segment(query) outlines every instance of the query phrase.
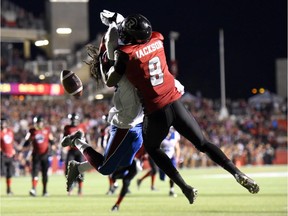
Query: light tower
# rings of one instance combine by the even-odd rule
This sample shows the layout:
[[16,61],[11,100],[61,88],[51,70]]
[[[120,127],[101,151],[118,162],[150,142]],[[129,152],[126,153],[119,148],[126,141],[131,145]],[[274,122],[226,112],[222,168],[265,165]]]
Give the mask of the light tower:
[[172,74],[173,74],[175,78],[176,77],[178,73],[178,68],[176,59],[175,50],[175,42],[178,38],[180,34],[178,33],[180,32],[171,31],[169,35],[170,41],[170,70]]
[[224,49],[224,33],[223,29],[220,29],[219,34],[219,45],[220,63],[220,76],[221,94],[221,107],[219,116],[219,120],[223,120],[227,118],[229,115],[226,105],[226,98],[225,79],[225,68]]

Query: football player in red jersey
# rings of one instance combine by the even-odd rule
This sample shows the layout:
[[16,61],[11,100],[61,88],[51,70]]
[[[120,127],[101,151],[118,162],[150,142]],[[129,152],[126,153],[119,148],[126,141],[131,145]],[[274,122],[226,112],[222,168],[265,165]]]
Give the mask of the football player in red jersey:
[[41,168],[42,177],[43,191],[42,196],[48,196],[47,189],[48,175],[49,163],[49,159],[50,149],[55,151],[56,146],[54,144],[54,137],[49,128],[44,126],[44,121],[43,117],[39,115],[33,118],[33,126],[29,130],[25,137],[25,140],[23,144],[23,150],[32,148],[32,169],[31,173],[32,177],[32,189],[28,192],[32,196],[36,196],[36,190],[38,182],[38,174]]
[[139,190],[140,188],[140,186],[143,180],[150,176],[151,176],[151,185],[150,187],[152,191],[157,191],[156,187],[155,186],[156,175],[158,171],[158,168],[156,164],[153,159],[152,159],[150,155],[147,154],[147,159],[149,163],[150,167],[150,169],[141,177],[137,179],[137,186]]
[[[63,137],[72,134],[77,131],[80,130],[83,132],[84,132],[86,140],[87,140],[87,135],[86,137],[85,129],[80,123],[80,118],[78,114],[76,113],[70,113],[72,114],[68,114],[68,119],[70,120],[70,124],[69,125],[65,125],[63,131]],[[83,162],[84,160],[84,158],[80,151],[75,147],[70,147],[69,145],[65,162],[65,175],[67,175],[67,170],[69,161],[74,160],[78,162]],[[83,173],[78,179],[77,177],[78,189],[78,195],[82,195],[83,180],[84,176]],[[71,186],[70,191],[68,191],[68,195],[72,195],[71,194],[73,187],[72,188]]]
[[[137,173],[136,164],[134,157],[136,153],[142,145],[142,133],[143,111],[141,103],[133,85],[124,77],[115,87],[115,91],[113,97],[113,106],[109,111],[107,118],[107,121],[110,125],[110,135],[105,150],[103,154],[94,150],[89,144],[82,140],[81,132],[64,137],[61,143],[64,146],[76,146],[88,161],[81,163],[72,160],[69,162],[67,180],[67,191],[71,186],[71,184],[79,174],[94,168],[100,173],[104,175],[111,175],[111,183],[118,179],[122,179],[123,184],[116,203],[112,207],[111,211],[118,211],[121,204],[129,189],[129,186],[131,181]],[[94,46],[88,47],[88,53],[93,59],[88,63],[91,67],[91,73],[96,82],[101,85],[102,77],[100,70],[106,71],[105,68],[108,68],[110,54],[114,55],[112,50],[111,54],[106,52],[106,46],[113,46],[114,41],[117,45],[118,36],[116,31],[117,38],[113,38],[110,29],[114,26],[110,26],[102,41],[99,48]],[[106,17],[107,11],[103,11]]]
[[1,127],[1,131],[0,135],[1,139],[1,146],[0,150],[1,154],[1,176],[2,174],[6,176],[6,191],[7,195],[13,195],[13,193],[11,190],[12,179],[14,167],[13,160],[14,162],[15,149],[15,145],[14,147],[15,142],[14,137],[14,133],[12,129],[8,128],[7,119],[3,118],[1,118],[1,123],[0,121]]
[[193,203],[197,195],[197,190],[186,183],[176,168],[174,167],[169,158],[160,148],[161,143],[167,135],[172,125],[177,131],[191,142],[200,151],[205,153],[216,163],[233,175],[237,182],[247,189],[251,193],[258,193],[259,187],[257,183],[240,171],[224,153],[214,144],[209,141],[203,133],[198,123],[192,115],[180,101],[181,94],[176,89],[173,75],[170,72],[167,64],[163,42],[164,38],[161,33],[153,31],[151,24],[147,18],[140,14],[134,14],[126,17],[120,24],[118,28],[119,37],[123,44],[119,46],[117,51],[115,51],[115,61],[112,67],[108,71],[105,82],[108,87],[115,86],[124,74],[134,86],[135,86],[141,95],[145,113],[143,125],[143,142],[146,150],[161,170],[165,172],[180,188],[191,204]]

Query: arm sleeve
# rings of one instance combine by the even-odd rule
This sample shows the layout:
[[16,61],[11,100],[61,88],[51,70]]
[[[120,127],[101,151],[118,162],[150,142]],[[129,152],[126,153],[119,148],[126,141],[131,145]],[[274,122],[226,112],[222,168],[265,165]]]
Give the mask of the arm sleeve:
[[119,50],[116,50],[115,53],[115,64],[114,62],[115,71],[119,74],[123,75],[125,72],[126,68],[126,64],[129,60],[129,58],[128,54],[125,53]]

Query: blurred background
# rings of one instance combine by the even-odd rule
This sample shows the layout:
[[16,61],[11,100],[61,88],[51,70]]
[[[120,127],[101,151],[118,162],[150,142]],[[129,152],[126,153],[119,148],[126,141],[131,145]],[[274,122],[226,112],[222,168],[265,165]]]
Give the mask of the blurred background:
[[[91,144],[96,148],[101,149],[108,132],[104,129],[108,126],[103,118],[112,106],[111,99],[114,88],[99,88],[89,75],[89,67],[83,62],[88,60],[86,45],[91,44],[97,45],[107,27],[100,22],[99,13],[104,9],[119,12],[124,16],[134,13],[141,13],[151,21],[153,30],[161,32],[165,38],[165,48],[171,72],[185,87],[186,92],[181,100],[197,119],[210,139],[222,148],[237,165],[287,164],[287,0],[268,1],[258,0],[229,0],[181,1],[147,1],[135,4],[135,1],[53,0],[1,0],[1,117],[8,119],[9,125],[15,133],[15,146],[19,145],[32,123],[32,118],[40,113],[53,132],[58,144],[65,124],[69,122],[67,114],[77,112],[91,137]],[[66,94],[60,83],[60,72],[64,69],[73,70],[84,82],[84,95],[79,101]],[[213,166],[210,160],[196,150],[182,136],[181,143],[181,167]],[[63,169],[60,149],[53,155],[53,173]]]

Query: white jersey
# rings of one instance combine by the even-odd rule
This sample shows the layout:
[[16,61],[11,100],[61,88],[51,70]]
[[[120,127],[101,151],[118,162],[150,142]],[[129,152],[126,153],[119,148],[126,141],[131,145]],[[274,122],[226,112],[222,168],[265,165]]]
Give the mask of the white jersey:
[[170,159],[174,156],[175,152],[175,147],[176,143],[180,141],[180,135],[174,128],[170,128],[169,133],[166,137],[162,142],[161,144],[161,148],[166,154]]
[[109,112],[107,121],[112,125],[114,125],[119,128],[131,128],[137,125],[138,124],[143,122],[143,117],[144,117],[142,104],[140,102],[137,92],[135,88],[128,80],[124,74],[121,79],[117,85],[118,86],[115,91],[113,98],[114,107],[111,108]]

